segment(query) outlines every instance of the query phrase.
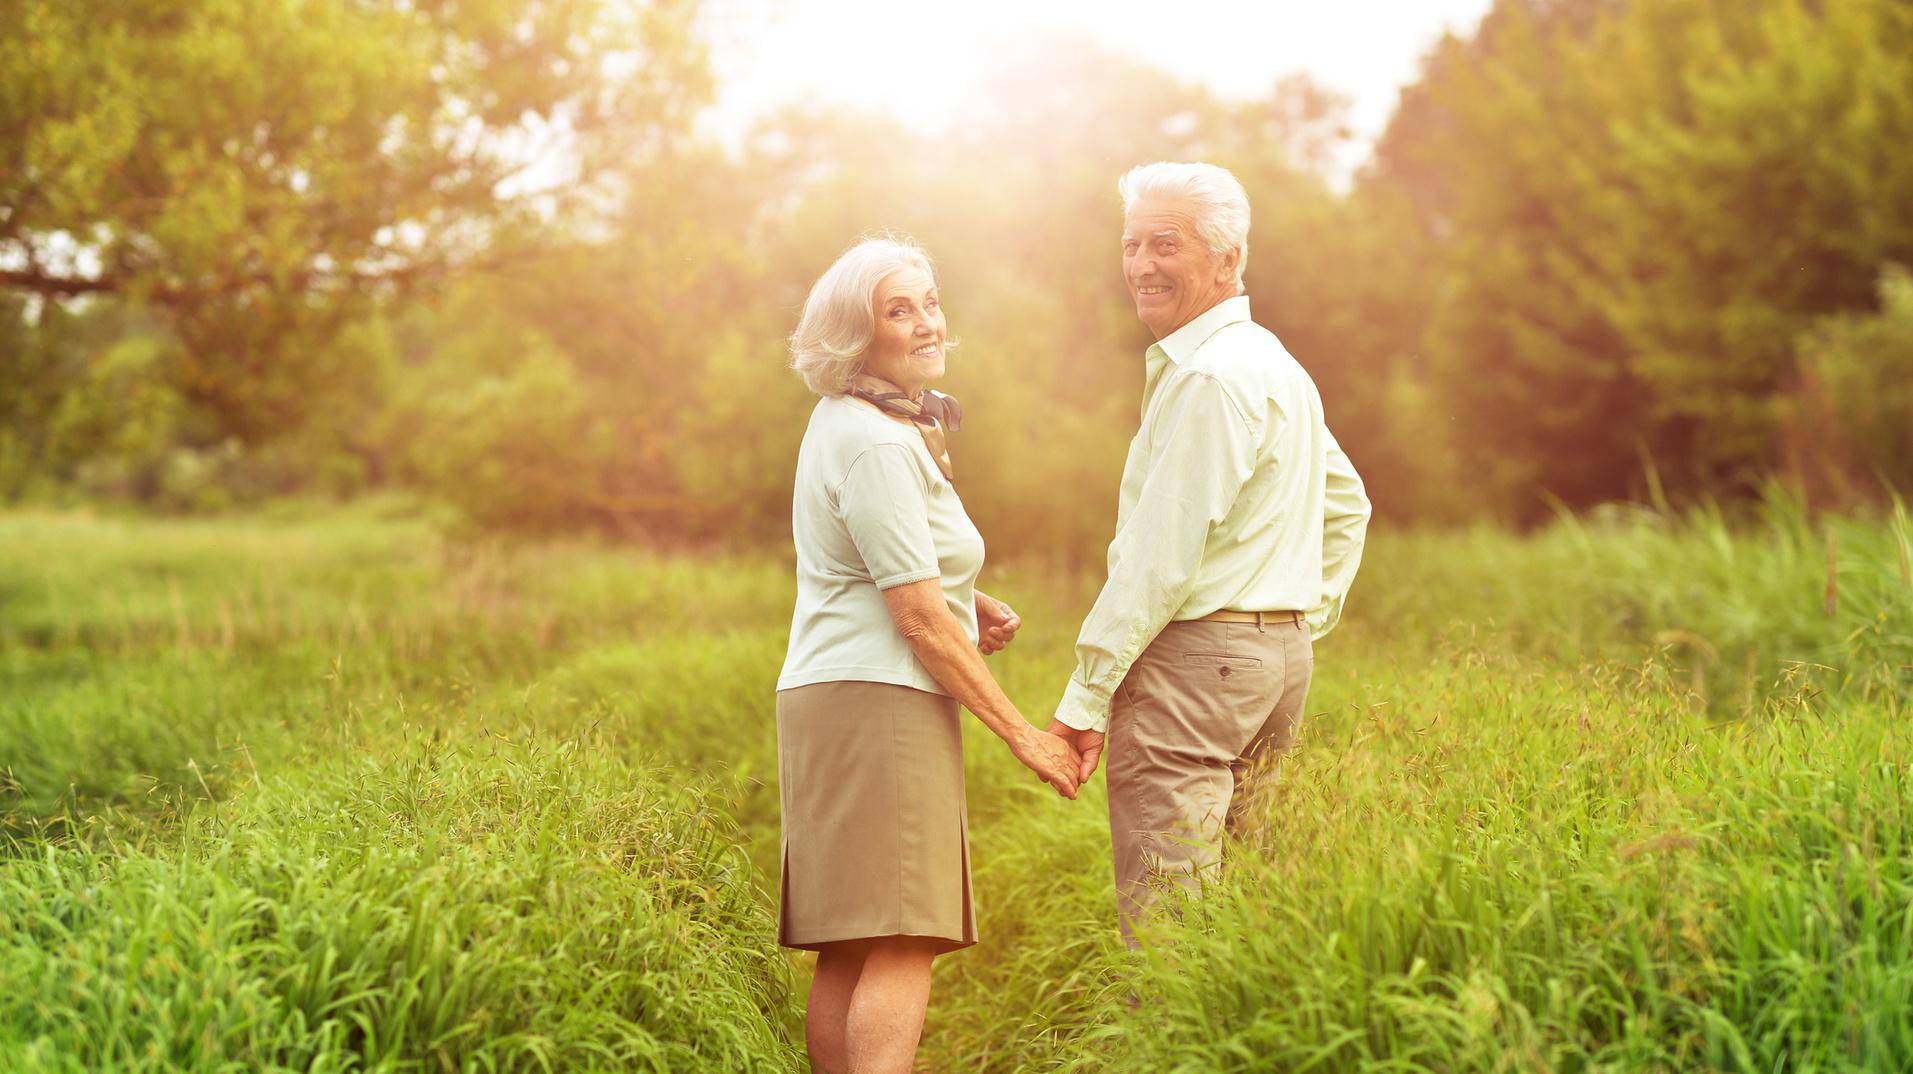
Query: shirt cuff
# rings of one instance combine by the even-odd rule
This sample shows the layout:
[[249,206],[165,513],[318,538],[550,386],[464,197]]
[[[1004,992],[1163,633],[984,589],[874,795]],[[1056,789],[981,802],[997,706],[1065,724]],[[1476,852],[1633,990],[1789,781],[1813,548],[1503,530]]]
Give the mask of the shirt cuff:
[[1068,683],[1055,714],[1057,720],[1074,729],[1103,732],[1107,730],[1110,702],[1107,697],[1101,697],[1072,677]]

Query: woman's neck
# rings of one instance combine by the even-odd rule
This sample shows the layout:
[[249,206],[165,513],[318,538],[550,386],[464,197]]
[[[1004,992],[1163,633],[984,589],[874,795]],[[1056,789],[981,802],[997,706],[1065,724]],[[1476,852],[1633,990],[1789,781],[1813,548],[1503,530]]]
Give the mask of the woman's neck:
[[899,392],[913,402],[920,402],[925,389],[925,384],[906,385],[877,374],[867,372],[863,375],[880,382],[889,389]]

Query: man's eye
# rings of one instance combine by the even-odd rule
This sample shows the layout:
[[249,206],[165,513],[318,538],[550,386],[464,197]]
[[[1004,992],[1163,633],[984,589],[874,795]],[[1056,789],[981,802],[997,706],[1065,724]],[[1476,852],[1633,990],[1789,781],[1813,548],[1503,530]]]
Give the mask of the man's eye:
[[926,309],[933,310],[939,308],[940,304],[937,299],[930,299],[926,304]]

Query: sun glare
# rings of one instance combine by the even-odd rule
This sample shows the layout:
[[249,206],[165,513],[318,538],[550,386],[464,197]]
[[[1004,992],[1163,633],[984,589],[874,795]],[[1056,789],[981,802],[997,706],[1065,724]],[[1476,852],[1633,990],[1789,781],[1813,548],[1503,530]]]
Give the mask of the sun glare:
[[721,0],[707,12],[720,98],[711,122],[719,133],[734,137],[756,118],[788,102],[815,101],[891,113],[906,122],[938,129],[961,120],[965,102],[975,99],[1000,56],[1034,40],[1072,38],[1161,67],[1227,98],[1244,99],[1266,93],[1279,77],[1299,71],[1351,98],[1351,125],[1363,146],[1384,127],[1400,86],[1414,77],[1420,57],[1444,32],[1467,32],[1486,11],[1490,0],[1365,0],[1333,5],[1294,2],[1234,3],[1204,0],[1177,5],[1167,16],[1160,5],[1121,0],[1032,4],[1024,0],[979,0],[961,5],[884,3],[880,0],[774,3]]

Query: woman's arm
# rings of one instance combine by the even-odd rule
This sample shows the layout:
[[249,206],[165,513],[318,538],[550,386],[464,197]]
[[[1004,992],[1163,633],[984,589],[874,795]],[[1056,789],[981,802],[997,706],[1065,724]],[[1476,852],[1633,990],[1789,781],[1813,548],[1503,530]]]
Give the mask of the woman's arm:
[[1025,720],[988,672],[982,657],[946,604],[939,579],[927,579],[882,590],[892,619],[912,651],[937,682],[1009,746],[1016,757],[1063,796],[1075,799],[1081,757],[1058,737],[1041,732]]

